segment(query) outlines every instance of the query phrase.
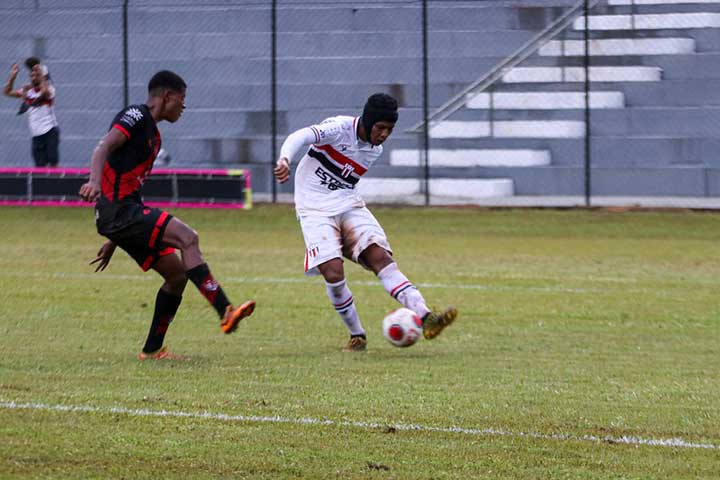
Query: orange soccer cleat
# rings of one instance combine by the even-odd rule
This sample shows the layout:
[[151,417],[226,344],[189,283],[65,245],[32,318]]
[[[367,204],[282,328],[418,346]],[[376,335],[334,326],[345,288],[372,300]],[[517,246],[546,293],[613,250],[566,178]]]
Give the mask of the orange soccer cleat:
[[146,360],[169,360],[184,361],[190,358],[186,356],[174,354],[167,350],[167,347],[163,346],[163,347],[156,351],[151,353],[141,352],[138,356],[139,360],[143,361]]
[[249,300],[238,307],[234,309],[231,305],[228,306],[222,322],[221,323],[221,328],[224,334],[230,334],[236,330],[240,321],[253,313],[256,305],[255,301]]

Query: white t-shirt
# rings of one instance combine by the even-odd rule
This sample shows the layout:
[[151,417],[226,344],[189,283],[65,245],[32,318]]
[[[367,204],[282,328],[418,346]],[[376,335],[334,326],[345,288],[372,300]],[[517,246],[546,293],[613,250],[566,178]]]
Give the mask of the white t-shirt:
[[52,85],[48,85],[49,94],[47,98],[38,101],[40,95],[39,91],[34,88],[29,89],[24,96],[24,102],[30,106],[27,113],[30,132],[33,137],[42,135],[58,125],[54,111],[55,89]]
[[358,181],[379,157],[382,153],[382,146],[374,146],[359,139],[357,135],[357,123],[360,117],[338,116],[329,118],[318,124],[299,130],[288,137],[281,150],[281,155],[291,160],[299,153],[298,148],[310,147],[300,161],[294,178],[296,211],[299,216],[311,215],[334,216],[353,208],[364,207],[365,203],[356,188]]

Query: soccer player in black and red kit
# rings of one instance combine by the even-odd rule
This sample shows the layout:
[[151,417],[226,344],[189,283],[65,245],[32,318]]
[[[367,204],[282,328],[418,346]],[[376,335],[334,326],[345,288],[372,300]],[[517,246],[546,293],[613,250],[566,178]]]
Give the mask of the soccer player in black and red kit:
[[[108,238],[91,264],[97,263],[96,271],[104,270],[118,245],[127,252],[145,271],[152,269],[159,273],[165,281],[157,293],[153,319],[145,345],[139,355],[139,359],[177,359],[182,357],[171,354],[163,345],[165,334],[179,307],[187,280],[191,281],[216,310],[221,320],[221,330],[227,334],[232,333],[242,319],[252,314],[256,302],[249,300],[236,308],[231,305],[221,287],[214,279],[200,252],[198,235],[193,229],[167,212],[144,205],[140,193],[144,179],[149,175],[162,142],[156,123],[165,120],[174,123],[180,118],[185,107],[186,84],[180,76],[170,71],[160,71],[153,76],[148,85],[148,99],[146,103],[128,106],[116,115],[107,134],[102,138],[92,154],[90,179],[80,187],[79,195],[88,202],[96,202],[95,213],[98,233]],[[180,250],[180,258],[175,253],[175,249]]]

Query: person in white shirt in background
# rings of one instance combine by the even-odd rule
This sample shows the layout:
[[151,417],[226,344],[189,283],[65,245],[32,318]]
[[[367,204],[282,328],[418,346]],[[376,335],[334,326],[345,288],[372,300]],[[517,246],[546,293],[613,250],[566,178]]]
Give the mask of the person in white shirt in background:
[[37,57],[30,57],[25,60],[25,65],[29,69],[30,83],[15,90],[14,83],[20,70],[18,64],[13,64],[7,81],[4,87],[4,94],[9,97],[22,98],[23,102],[18,114],[28,113],[28,122],[32,138],[32,154],[35,165],[39,167],[56,167],[59,162],[59,129],[54,110],[55,96],[55,89],[50,80],[47,68]]
[[350,339],[342,350],[347,352],[364,351],[367,345],[366,332],[360,321],[351,292],[346,283],[342,257],[348,258],[376,274],[386,291],[403,306],[414,311],[422,321],[425,339],[433,339],[457,318],[458,311],[451,306],[439,313],[429,310],[422,295],[400,270],[392,256],[392,251],[384,231],[357,191],[356,186],[362,176],[382,154],[382,145],[392,133],[398,118],[398,103],[392,96],[382,93],[369,96],[361,117],[345,116],[331,117],[318,124],[300,129],[290,134],[283,144],[274,171],[277,182],[284,183],[290,179],[290,162],[304,153],[295,172],[294,193],[296,211],[306,244],[305,263],[305,274],[311,276],[320,274],[325,278],[327,295],[349,331]]

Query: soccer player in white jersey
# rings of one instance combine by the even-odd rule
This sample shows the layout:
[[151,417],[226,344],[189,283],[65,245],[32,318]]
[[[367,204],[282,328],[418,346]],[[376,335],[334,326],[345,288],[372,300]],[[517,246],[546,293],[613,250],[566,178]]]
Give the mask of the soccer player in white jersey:
[[425,339],[433,339],[457,317],[457,309],[450,307],[441,312],[431,312],[419,291],[400,270],[392,256],[392,251],[385,233],[356,190],[359,179],[382,154],[382,144],[391,134],[398,118],[397,101],[390,95],[378,93],[368,98],[361,117],[341,116],[328,118],[319,124],[300,129],[290,134],[283,144],[274,171],[277,181],[284,184],[290,178],[290,162],[303,154],[295,174],[295,205],[306,245],[305,274],[309,276],[321,274],[325,279],[327,296],[349,330],[350,339],[342,351],[364,351],[367,345],[366,332],[361,323],[344,275],[343,256],[374,272],[387,292],[402,305],[412,310],[422,319]]

